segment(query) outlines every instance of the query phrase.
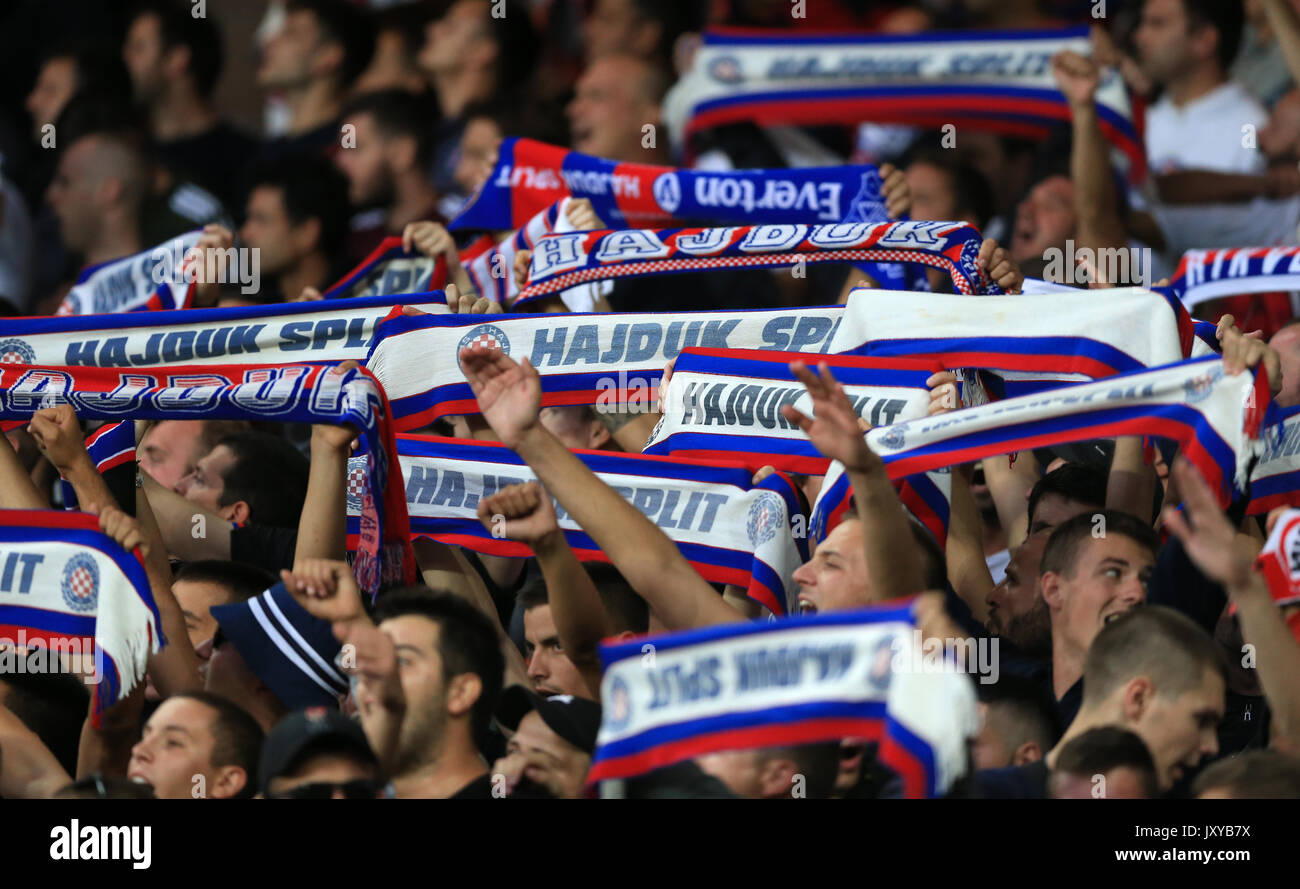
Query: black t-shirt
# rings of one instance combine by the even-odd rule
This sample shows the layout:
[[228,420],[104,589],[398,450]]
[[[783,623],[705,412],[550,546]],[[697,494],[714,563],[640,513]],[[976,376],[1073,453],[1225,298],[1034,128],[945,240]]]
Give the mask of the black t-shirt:
[[456,793],[449,797],[449,799],[494,799],[492,792],[492,777],[490,773],[485,773],[466,785]]
[[277,577],[281,569],[292,570],[298,533],[297,529],[290,529],[252,524],[232,528],[230,540],[231,560],[257,566],[274,573]]
[[165,165],[179,176],[189,177],[219,198],[228,211],[238,216],[243,216],[245,180],[248,165],[259,149],[259,140],[224,122],[219,122],[211,128],[198,135],[158,144],[157,153]]
[[1024,766],[1015,766],[996,769],[979,770],[975,774],[975,790],[978,797],[988,799],[1046,799],[1048,795],[1047,788],[1049,770],[1045,762],[1041,760]]
[[1057,702],[1058,714],[1060,718],[1062,731],[1068,728],[1075,718],[1081,706],[1083,693],[1083,679],[1079,678]]

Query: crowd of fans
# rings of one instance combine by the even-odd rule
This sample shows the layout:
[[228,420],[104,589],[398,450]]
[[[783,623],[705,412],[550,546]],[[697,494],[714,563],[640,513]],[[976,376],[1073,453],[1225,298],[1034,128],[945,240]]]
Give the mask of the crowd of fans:
[[[421,253],[448,258],[467,311],[498,311],[475,297],[455,259],[459,235],[444,228],[490,175],[503,137],[526,137],[621,163],[683,164],[662,124],[662,102],[710,27],[909,34],[1093,25],[1092,56],[1064,53],[1051,62],[1071,114],[1047,142],[962,127],[954,145],[939,131],[865,121],[855,127],[725,125],[694,134],[690,154],[697,169],[770,168],[853,163],[881,165],[893,217],[967,221],[988,238],[984,269],[1014,293],[1068,245],[1148,251],[1162,279],[1188,248],[1295,245],[1300,218],[1300,5],[1288,0],[1111,0],[1103,17],[1076,0],[717,0],[502,0],[386,1],[274,0],[249,47],[223,45],[224,2],[211,0],[198,18],[187,0],[100,4],[96,33],[60,38],[58,4],[13,4],[7,32],[48,31],[13,58],[40,57],[17,79],[31,89],[0,113],[0,315],[54,315],[80,271],[203,227],[202,245],[258,250],[261,279],[250,293],[237,282],[202,288],[196,306],[232,307],[313,300],[392,235]],[[763,618],[752,603],[699,577],[666,537],[578,462],[570,448],[639,452],[649,427],[627,429],[590,407],[538,407],[536,376],[501,354],[473,348],[431,360],[461,361],[482,413],[434,424],[438,434],[497,440],[519,453],[539,478],[483,500],[478,514],[533,550],[529,560],[488,556],[423,537],[414,543],[423,585],[364,597],[343,554],[344,481],[355,428],[182,419],[137,423],[138,487],[114,490],[86,458],[85,427],[68,404],[42,410],[0,450],[0,508],[50,508],[61,476],[111,537],[165,573],[157,603],[170,644],[150,660],[149,681],[88,729],[88,692],[76,674],[0,674],[0,795],[5,797],[312,798],[583,797],[602,718],[600,640]],[[1266,537],[1264,521],[1223,510],[1190,464],[1146,460],[1141,438],[985,460],[953,471],[972,519],[978,579],[906,519],[842,392],[803,367],[817,419],[787,415],[852,475],[857,505],[794,574],[805,614],[859,608],[894,599],[873,559],[912,579],[922,629],[938,635],[999,639],[1002,678],[978,686],[981,729],[970,740],[970,774],[954,794],[1012,798],[1095,796],[1099,774],[1110,797],[1300,797],[1300,642],[1251,565]],[[624,782],[624,796],[880,798],[899,795],[899,777],[879,761],[874,740],[720,751]],[[614,282],[601,309],[656,312],[814,306],[839,302],[862,275],[839,265],[818,265],[802,277],[760,269]],[[1263,366],[1278,405],[1300,405],[1300,311],[1291,294],[1225,298],[1205,307],[1233,373]],[[1103,148],[1093,94],[1113,70],[1145,111],[1146,185],[1125,182]],[[279,602],[307,643],[342,644],[354,659],[311,682],[259,630],[257,601]],[[262,127],[235,123],[215,97],[229,69],[254,57]],[[611,564],[579,563],[558,526],[552,497],[581,525],[600,524]],[[933,378],[934,412],[955,409],[952,377]],[[579,204],[580,229],[609,227]]]

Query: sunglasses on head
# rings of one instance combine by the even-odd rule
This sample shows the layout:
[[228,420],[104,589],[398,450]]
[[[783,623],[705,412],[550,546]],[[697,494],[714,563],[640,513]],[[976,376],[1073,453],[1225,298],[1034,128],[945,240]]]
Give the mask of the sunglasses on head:
[[269,794],[267,798],[274,799],[331,799],[339,792],[346,799],[376,799],[381,785],[376,781],[363,779],[346,782],[323,782],[304,784],[281,792]]

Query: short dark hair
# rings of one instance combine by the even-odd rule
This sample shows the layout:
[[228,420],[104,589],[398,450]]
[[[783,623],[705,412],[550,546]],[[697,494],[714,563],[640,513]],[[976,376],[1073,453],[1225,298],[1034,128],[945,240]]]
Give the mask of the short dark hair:
[[171,0],[138,0],[130,15],[132,22],[148,14],[158,18],[160,42],[164,50],[180,47],[188,48],[190,55],[189,70],[195,82],[195,87],[200,97],[207,98],[213,93],[223,65],[223,47],[219,30],[208,17],[196,17],[188,4]]
[[1218,37],[1217,54],[1221,68],[1225,74],[1231,68],[1240,48],[1245,22],[1245,12],[1242,0],[1183,0],[1183,5],[1188,21],[1188,30],[1207,26],[1215,29]]
[[649,607],[644,598],[639,595],[616,567],[609,563],[592,562],[584,566],[597,589],[615,634],[626,632],[642,634],[649,630]]
[[1102,509],[1095,512],[1083,513],[1072,518],[1056,528],[1048,539],[1040,563],[1039,572],[1040,576],[1050,573],[1072,575],[1082,544],[1096,537],[1096,530],[1100,525],[1106,536],[1117,534],[1129,538],[1150,552],[1154,558],[1160,547],[1159,538],[1151,527],[1133,516],[1122,511]]
[[758,752],[764,762],[776,758],[787,758],[795,763],[798,774],[804,776],[804,796],[809,799],[828,799],[833,791],[838,777],[841,758],[841,745],[839,741],[829,741],[782,747],[761,748]]
[[210,728],[214,741],[210,763],[215,767],[234,765],[243,769],[247,777],[246,783],[235,798],[251,798],[256,794],[259,758],[264,738],[264,732],[258,723],[247,711],[222,696],[203,690],[176,693],[168,699],[185,698],[198,701],[216,712]]
[[1128,768],[1138,772],[1147,798],[1155,798],[1160,794],[1153,757],[1143,740],[1135,732],[1115,726],[1101,726],[1084,732],[1064,744],[1057,757],[1054,773],[1089,777],[1095,775],[1104,775],[1116,768]]
[[[367,68],[373,55],[375,40],[375,27],[372,15],[356,4],[345,0],[290,0],[286,5],[286,12],[310,12],[315,18],[327,42],[338,43],[343,50],[344,58],[339,74],[340,86],[347,87]],[[510,16],[507,18],[518,18],[522,16]]]
[[185,581],[195,583],[212,583],[223,587],[231,593],[233,602],[242,602],[256,597],[278,582],[278,578],[268,570],[247,563],[221,560],[200,560],[182,563],[173,576],[173,582]]
[[1093,507],[1100,508],[1105,505],[1108,476],[1105,470],[1088,463],[1069,462],[1042,476],[1033,486],[1029,495],[1027,516],[1031,533],[1033,533],[1033,521],[1037,508],[1043,497],[1052,494]]
[[[12,712],[26,727],[36,734],[69,774],[75,775],[82,727],[88,710],[89,692],[85,684],[74,674],[61,672],[39,673],[14,671],[0,675],[0,690],[6,691],[0,698],[0,705]],[[41,654],[48,659],[55,656],[53,649],[45,649]]]
[[58,799],[154,799],[155,795],[152,788],[148,785],[129,780],[123,777],[112,776],[96,773],[79,779],[59,789],[54,796]]
[[435,117],[424,100],[403,89],[389,89],[364,93],[353,98],[344,107],[339,119],[345,119],[360,115],[369,115],[374,119],[375,125],[385,139],[408,138],[413,139],[416,147],[416,162],[422,167],[426,165],[431,151],[432,129],[431,122]]
[[1187,616],[1164,606],[1144,605],[1132,609],[1102,627],[1089,648],[1084,663],[1084,705],[1103,700],[1130,680],[1143,675],[1151,677],[1156,693],[1164,697],[1176,697],[1200,686],[1206,669],[1216,671],[1226,684],[1227,670],[1220,648],[1205,631]]
[[77,92],[91,87],[103,95],[115,97],[124,102],[131,94],[131,82],[129,72],[123,61],[120,47],[112,48],[105,41],[84,37],[71,37],[56,40],[40,58],[40,67],[56,59],[67,59],[72,61],[76,69]]
[[257,163],[249,172],[248,191],[261,186],[279,189],[286,216],[297,226],[315,217],[320,223],[319,249],[331,261],[341,249],[348,232],[349,205],[347,179],[331,162],[315,153],[297,153]]
[[1192,795],[1197,796],[1212,789],[1228,789],[1235,798],[1256,799],[1300,799],[1300,760],[1271,749],[1249,751],[1222,759],[1209,766],[1198,776],[1192,787]]
[[995,213],[996,202],[992,186],[981,172],[968,162],[958,157],[952,151],[931,145],[927,143],[912,146],[901,160],[900,165],[905,169],[917,163],[933,167],[943,173],[954,196],[954,206],[957,213],[967,209],[975,218],[968,221],[982,230]]
[[1005,711],[1017,730],[1015,736],[1006,740],[1016,748],[1029,741],[1037,742],[1044,754],[1055,746],[1061,735],[1059,710],[1042,684],[1021,676],[1004,673],[994,683],[978,683],[976,687],[978,699],[992,710]]
[[[619,634],[626,632],[641,634],[649,630],[649,606],[613,565],[601,562],[586,562],[583,566],[599,595],[613,632]],[[549,593],[544,579],[539,576],[527,582],[516,595],[516,605],[522,613],[542,605],[549,604]]]
[[481,678],[482,692],[471,710],[471,730],[475,743],[481,748],[487,739],[489,727],[503,683],[504,661],[496,628],[490,619],[465,600],[447,592],[436,592],[422,585],[394,590],[383,594],[373,610],[372,618],[376,624],[399,617],[411,615],[423,617],[439,625],[438,650],[442,662],[444,683],[459,675],[471,672]]
[[250,519],[259,524],[287,528],[297,528],[305,500],[309,470],[309,460],[285,439],[260,431],[247,431],[224,436],[217,444],[228,448],[234,455],[234,463],[223,476],[224,488],[218,503],[224,507],[241,500],[248,504]]
[[488,35],[498,47],[495,67],[497,78],[495,93],[502,96],[507,95],[523,84],[533,72],[540,54],[541,40],[528,14],[511,14],[499,16],[488,14]]

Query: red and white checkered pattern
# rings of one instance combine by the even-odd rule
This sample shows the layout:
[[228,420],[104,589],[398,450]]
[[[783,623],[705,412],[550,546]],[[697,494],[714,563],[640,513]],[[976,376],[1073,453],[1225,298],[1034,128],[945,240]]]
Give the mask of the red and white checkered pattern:
[[536,284],[527,284],[517,297],[517,302],[567,289],[579,284],[645,274],[744,267],[778,267],[817,262],[915,262],[947,272],[960,293],[971,295],[972,289],[954,261],[945,256],[922,251],[869,248],[771,254],[737,257],[675,258],[650,261],[621,263],[563,273]]
[[481,334],[471,341],[467,346],[471,348],[475,346],[500,350],[501,348],[499,341],[492,335],[486,332]]
[[79,566],[73,570],[68,580],[68,584],[74,595],[79,599],[85,600],[93,597],[96,592],[95,578],[89,569],[83,566]]

